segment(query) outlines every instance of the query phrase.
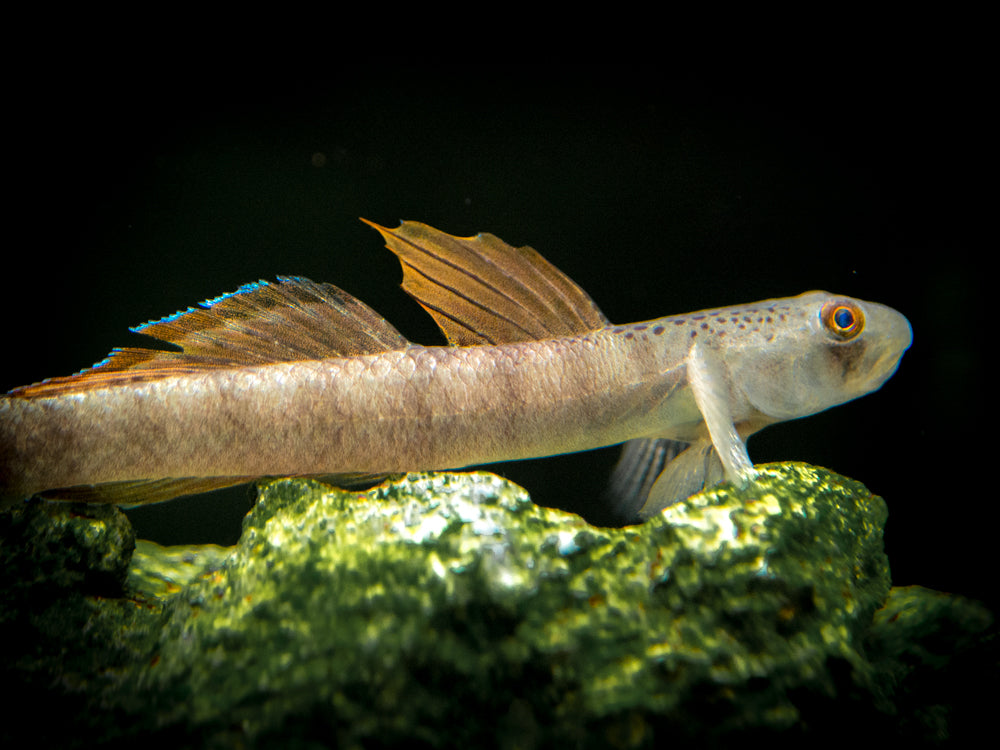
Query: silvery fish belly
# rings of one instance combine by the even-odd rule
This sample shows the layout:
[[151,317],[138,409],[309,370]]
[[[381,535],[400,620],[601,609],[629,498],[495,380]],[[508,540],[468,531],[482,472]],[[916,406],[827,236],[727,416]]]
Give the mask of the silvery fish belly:
[[413,221],[392,230],[370,223],[403,264],[403,288],[435,319],[449,345],[424,347],[410,342],[373,310],[338,287],[296,276],[260,281],[134,330],[179,347],[180,352],[138,348],[115,349],[105,360],[82,372],[15,389],[0,399],[0,493],[6,505],[36,495],[54,499],[131,504],[157,501],[275,476],[299,475],[346,483],[412,470],[438,470],[585,450],[622,442],[625,446],[607,497],[627,515],[644,517],[719,480],[747,482],[755,475],[745,447],[748,436],[775,422],[806,416],[878,389],[894,372],[911,341],[910,325],[900,313],[881,305],[823,291],[617,326],[610,323],[584,291],[530,247],[513,248],[489,233],[458,238]]

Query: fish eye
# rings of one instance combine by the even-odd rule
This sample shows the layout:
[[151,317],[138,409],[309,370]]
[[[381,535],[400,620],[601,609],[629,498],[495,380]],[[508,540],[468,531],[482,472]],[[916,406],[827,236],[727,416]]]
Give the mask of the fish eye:
[[820,315],[824,327],[840,339],[849,340],[857,336],[864,329],[864,314],[860,307],[852,301],[846,300],[831,300],[821,308]]

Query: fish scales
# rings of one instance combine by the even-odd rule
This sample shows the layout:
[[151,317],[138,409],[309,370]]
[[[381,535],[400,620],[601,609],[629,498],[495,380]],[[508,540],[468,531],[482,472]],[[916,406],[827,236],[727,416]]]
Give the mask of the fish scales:
[[579,450],[624,441],[650,421],[646,413],[620,419],[656,366],[643,342],[602,330],[581,341],[574,337],[493,347],[416,347],[357,357],[284,363],[171,377],[127,387],[107,388],[69,396],[0,400],[0,442],[16,449],[4,458],[5,474],[21,466],[17,493],[28,495],[46,488],[128,480],[135,477],[285,475],[351,472],[377,473],[446,468]]

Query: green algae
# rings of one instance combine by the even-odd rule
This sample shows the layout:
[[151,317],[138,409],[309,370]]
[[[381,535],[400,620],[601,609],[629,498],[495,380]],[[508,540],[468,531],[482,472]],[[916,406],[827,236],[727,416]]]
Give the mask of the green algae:
[[[949,648],[936,645],[942,663],[920,661],[940,623],[964,622],[964,652],[975,653],[990,622],[975,605],[952,598],[902,600],[891,588],[882,542],[886,504],[857,483],[803,463],[761,466],[758,480],[741,490],[722,485],[669,508],[640,527],[594,528],[575,515],[534,505],[522,489],[488,473],[415,475],[362,492],[345,491],[308,480],[281,480],[263,484],[236,547],[163,548],[140,541],[117,596],[103,599],[65,586],[48,600],[105,645],[86,660],[72,650],[78,631],[36,630],[36,651],[57,650],[65,661],[39,659],[29,671],[39,694],[49,678],[71,671],[80,684],[62,708],[79,719],[65,736],[48,726],[53,739],[129,743],[152,732],[183,745],[240,746],[546,746],[556,742],[582,747],[641,747],[662,744],[725,744],[745,735],[816,743],[869,724],[882,737],[946,736],[951,716],[932,703],[926,721],[902,720],[925,707],[922,675],[947,673]],[[124,536],[108,534],[89,559],[127,557]],[[11,605],[22,619],[35,607],[11,594]],[[18,678],[28,670],[23,659],[7,669]]]
[[419,475],[363,493],[348,492],[305,481],[282,480],[264,486],[236,551],[218,574],[191,585],[171,601],[155,668],[143,676],[142,688],[176,696],[179,713],[168,721],[209,722],[224,715],[252,738],[279,731],[304,703],[338,718],[352,740],[442,733],[470,741],[513,705],[548,737],[581,738],[584,725],[616,736],[640,714],[643,741],[657,723],[687,735],[691,702],[712,695],[717,733],[756,725],[782,729],[801,720],[790,689],[833,696],[836,679],[827,668],[831,660],[843,660],[868,683],[858,641],[889,588],[888,567],[880,542],[886,506],[860,486],[802,466],[765,470],[749,496],[716,490],[669,509],[640,528],[598,529],[569,514],[534,506],[523,491],[489,474]]
[[221,568],[233,549],[211,544],[188,546],[163,546],[140,538],[136,543],[128,576],[128,588],[130,592],[147,597],[164,599],[179,592],[197,578],[211,573]]
[[0,514],[0,568],[4,576],[4,585],[0,592],[0,604],[4,598],[21,596],[25,591],[37,592],[39,588],[58,589],[99,594],[120,592],[128,571],[135,542],[133,530],[126,517],[116,508],[107,506],[44,502],[35,500],[21,507]]
[[[953,736],[953,727],[968,727],[991,722],[995,707],[995,678],[1000,672],[1000,639],[995,631],[993,614],[981,604],[963,597],[914,586],[893,588],[885,604],[876,614],[866,642],[866,649],[876,674],[893,689],[893,714],[898,718],[896,734],[912,742],[928,744],[958,744],[962,741]],[[963,736],[969,745],[979,742],[982,737],[970,732]]]

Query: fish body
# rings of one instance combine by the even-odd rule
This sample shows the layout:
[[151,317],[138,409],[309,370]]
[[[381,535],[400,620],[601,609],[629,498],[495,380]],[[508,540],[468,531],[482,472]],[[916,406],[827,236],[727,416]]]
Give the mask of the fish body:
[[907,319],[889,307],[822,292],[617,326],[610,324],[582,290],[530,248],[511,248],[490,234],[458,239],[411,221],[394,230],[377,227],[404,265],[404,287],[440,324],[451,345],[431,347],[409,343],[381,317],[339,288],[298,278],[258,283],[136,330],[182,346],[183,353],[120,349],[89,371],[16,389],[0,400],[0,491],[7,502],[35,495],[109,502],[148,502],[267,476],[296,475],[338,477],[443,469],[580,451],[620,443],[627,446],[612,483],[614,500],[643,516],[723,478],[745,482],[754,475],[744,443],[749,435],[772,423],[811,414],[875,390],[892,375],[912,337]]

